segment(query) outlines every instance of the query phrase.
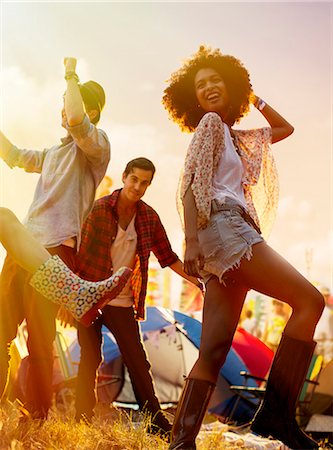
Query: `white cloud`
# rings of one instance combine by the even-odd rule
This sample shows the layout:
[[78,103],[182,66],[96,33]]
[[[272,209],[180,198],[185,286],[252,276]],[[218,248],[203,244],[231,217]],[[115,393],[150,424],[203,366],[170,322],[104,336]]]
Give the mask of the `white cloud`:
[[151,82],[145,82],[140,86],[140,90],[144,92],[152,92],[156,90],[156,86]]
[[63,80],[58,81],[51,78],[46,80],[40,81],[36,78],[29,77],[23,70],[17,67],[3,67],[1,73],[2,94],[1,109],[1,127],[8,136],[16,145],[23,145],[27,147],[45,145],[55,139],[56,134],[59,130],[61,122],[62,94],[64,90],[64,85]]
[[310,216],[313,210],[313,208],[309,201],[303,199],[297,202],[293,196],[289,196],[281,198],[279,203],[278,210],[278,215],[284,218],[286,217],[290,218],[290,215],[293,215],[297,220],[304,219]]

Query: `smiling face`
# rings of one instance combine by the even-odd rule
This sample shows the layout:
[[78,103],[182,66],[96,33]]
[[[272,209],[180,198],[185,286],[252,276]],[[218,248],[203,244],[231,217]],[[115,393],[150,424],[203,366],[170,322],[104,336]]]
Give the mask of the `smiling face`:
[[206,112],[217,112],[223,120],[228,112],[229,100],[226,86],[220,74],[215,69],[207,67],[199,70],[196,75],[194,81],[195,92],[198,101],[202,109]]
[[122,178],[124,185],[122,192],[123,197],[128,201],[132,203],[138,202],[143,196],[151,182],[153,176],[152,171],[138,168],[133,168],[131,172],[127,174],[124,171]]

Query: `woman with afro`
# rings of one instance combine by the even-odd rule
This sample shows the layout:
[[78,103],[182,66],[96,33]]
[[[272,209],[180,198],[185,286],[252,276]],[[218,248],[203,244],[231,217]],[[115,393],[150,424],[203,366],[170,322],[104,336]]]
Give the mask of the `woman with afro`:
[[[219,373],[229,351],[247,292],[250,288],[287,303],[292,307],[292,314],[286,325],[270,371],[265,397],[251,424],[252,431],[263,436],[271,436],[293,449],[307,449],[318,448],[317,444],[299,428],[295,418],[296,403],[310,363],[315,345],[313,335],[324,306],[323,297],[316,288],[266,243],[265,238],[270,230],[276,210],[278,193],[277,175],[270,145],[288,137],[294,128],[276,111],[253,92],[248,71],[238,59],[201,45],[196,54],[185,62],[179,70],[172,74],[169,85],[164,92],[163,103],[171,118],[183,131],[194,132],[187,154],[179,190],[179,208],[184,221],[186,247],[185,252],[185,271],[192,276],[202,276],[206,286],[203,314],[202,332],[199,356],[186,380],[174,420],[170,449],[195,450],[195,439],[198,433]],[[251,102],[267,120],[269,126],[252,130],[239,130],[232,127],[250,110]]]

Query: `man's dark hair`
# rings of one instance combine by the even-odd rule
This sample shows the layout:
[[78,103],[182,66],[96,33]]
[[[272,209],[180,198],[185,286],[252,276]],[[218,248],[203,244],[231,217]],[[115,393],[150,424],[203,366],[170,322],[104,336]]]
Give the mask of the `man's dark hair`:
[[153,163],[148,159],[144,157],[138,157],[128,162],[124,171],[124,172],[126,176],[128,175],[136,168],[148,171],[152,172],[151,182],[152,181],[155,173],[156,169]]

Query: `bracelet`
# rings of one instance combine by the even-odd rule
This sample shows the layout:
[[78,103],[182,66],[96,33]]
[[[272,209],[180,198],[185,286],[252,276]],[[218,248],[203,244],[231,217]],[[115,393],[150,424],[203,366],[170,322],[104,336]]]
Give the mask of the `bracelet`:
[[262,111],[266,105],[265,101],[260,98],[258,98],[258,99],[254,106],[260,111]]
[[73,71],[69,71],[71,72],[66,72],[64,77],[66,81],[72,79],[73,79],[78,82],[79,82],[79,78],[77,74]]

